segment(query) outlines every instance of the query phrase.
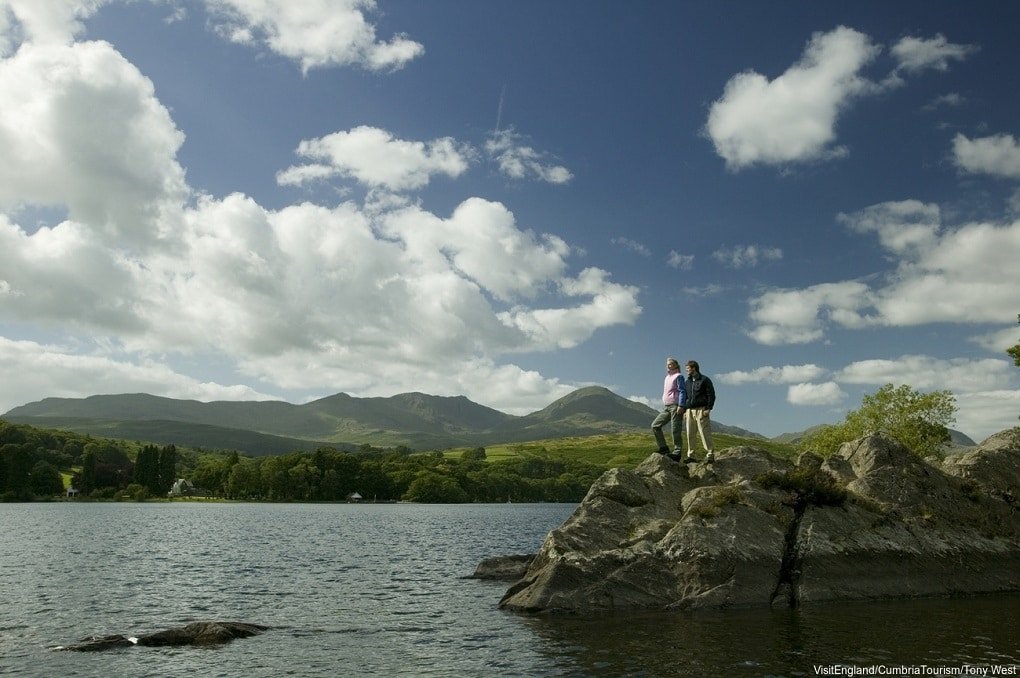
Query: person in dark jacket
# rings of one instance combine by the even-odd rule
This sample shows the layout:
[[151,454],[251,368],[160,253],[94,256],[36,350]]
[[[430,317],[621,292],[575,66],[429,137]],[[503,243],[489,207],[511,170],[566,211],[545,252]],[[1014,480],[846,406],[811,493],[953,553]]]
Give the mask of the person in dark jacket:
[[710,412],[714,406],[716,398],[714,387],[711,380],[707,377],[701,374],[699,365],[695,360],[690,360],[685,364],[687,376],[684,382],[686,398],[686,407],[685,422],[687,442],[687,457],[685,461],[689,463],[696,461],[693,453],[694,447],[692,437],[692,431],[696,425],[703,446],[706,452],[705,461],[709,463],[714,462],[714,452],[711,434]]

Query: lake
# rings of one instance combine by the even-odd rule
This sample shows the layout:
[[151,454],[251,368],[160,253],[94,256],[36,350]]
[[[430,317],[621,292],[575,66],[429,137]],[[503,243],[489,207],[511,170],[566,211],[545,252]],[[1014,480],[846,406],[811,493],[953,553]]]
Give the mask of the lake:
[[[733,610],[720,612],[615,614],[592,617],[528,617],[500,611],[495,607],[509,584],[465,579],[482,559],[496,555],[536,552],[547,532],[561,524],[576,507],[558,504],[430,505],[399,504],[373,505],[180,503],[70,503],[0,504],[0,674],[35,676],[159,676],[232,677],[277,676],[793,676],[838,675],[839,665],[921,670],[900,675],[982,675],[951,673],[967,665],[1015,666],[1020,661],[1017,596],[820,605],[794,610]],[[212,648],[125,648],[96,654],[55,650],[91,635],[142,635],[199,620],[241,621],[271,626],[265,634]]]

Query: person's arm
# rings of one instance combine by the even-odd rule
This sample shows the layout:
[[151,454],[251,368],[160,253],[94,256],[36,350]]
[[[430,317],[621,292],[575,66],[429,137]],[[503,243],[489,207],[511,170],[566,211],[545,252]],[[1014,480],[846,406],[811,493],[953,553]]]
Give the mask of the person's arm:
[[710,378],[705,377],[705,385],[706,395],[708,399],[708,403],[707,408],[709,410],[713,409],[716,397],[714,386]]

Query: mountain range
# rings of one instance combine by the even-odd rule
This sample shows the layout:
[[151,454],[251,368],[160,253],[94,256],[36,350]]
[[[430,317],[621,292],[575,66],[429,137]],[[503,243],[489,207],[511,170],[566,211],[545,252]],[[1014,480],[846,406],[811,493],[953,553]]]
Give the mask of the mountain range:
[[[84,398],[49,398],[17,407],[1,416],[8,421],[50,428],[58,428],[105,437],[215,449],[236,449],[256,456],[311,450],[324,445],[351,450],[362,444],[387,447],[402,445],[419,450],[477,446],[647,429],[656,412],[645,405],[631,401],[601,387],[586,387],[578,390],[525,417],[510,415],[474,402],[462,396],[447,397],[408,392],[386,398],[359,398],[341,393],[299,405],[278,401],[230,401],[204,402],[166,398],[143,394],[97,395]],[[761,435],[713,421],[713,430],[743,437],[764,439]]]

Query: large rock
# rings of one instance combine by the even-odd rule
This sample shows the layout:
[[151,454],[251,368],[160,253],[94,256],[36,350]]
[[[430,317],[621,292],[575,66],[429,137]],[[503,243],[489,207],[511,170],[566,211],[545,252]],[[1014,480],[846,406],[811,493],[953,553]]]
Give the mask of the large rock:
[[633,470],[612,469],[598,479],[572,516],[549,536],[521,579],[508,590],[499,606],[524,612],[584,612],[617,609],[677,609],[747,605],[791,605],[816,601],[1020,590],[1020,521],[1011,498],[1020,462],[1020,445],[996,439],[943,467],[924,462],[887,437],[873,435],[845,445],[827,460],[805,453],[795,464],[774,458],[760,448],[738,447],[719,452],[713,465],[684,466],[655,453]]

